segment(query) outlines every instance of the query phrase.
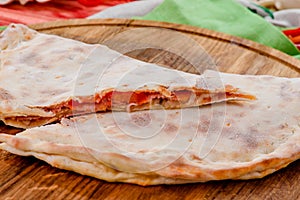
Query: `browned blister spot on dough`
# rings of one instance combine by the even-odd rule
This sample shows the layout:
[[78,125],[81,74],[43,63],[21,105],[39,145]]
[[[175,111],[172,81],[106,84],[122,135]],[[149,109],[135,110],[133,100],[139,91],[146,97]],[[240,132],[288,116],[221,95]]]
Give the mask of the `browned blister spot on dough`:
[[288,124],[286,123],[281,124],[279,125],[279,129],[284,129],[288,128]]
[[[27,54],[25,54],[19,57],[19,61],[17,62],[24,63],[25,63],[29,65],[36,65],[40,63],[44,63],[42,62],[43,58],[43,57],[36,53],[31,52]],[[34,51],[37,52],[39,52],[39,50]]]
[[171,123],[166,123],[164,126],[164,131],[167,133],[173,133],[177,132],[179,128],[175,124]]
[[297,91],[293,91],[292,87],[290,86],[292,85],[290,80],[286,80],[288,81],[281,83],[280,91],[279,94],[282,99],[286,99],[285,100],[290,102],[291,101],[296,97],[298,96]]
[[[4,66],[8,66],[13,64],[12,63],[11,60],[4,60],[2,61]],[[16,69],[15,67],[14,71],[18,71],[17,67]]]
[[206,133],[208,131],[209,127],[209,121],[208,123],[204,122],[201,121],[198,126],[197,129],[198,127],[198,134],[199,132],[202,133]]
[[31,34],[27,34],[25,35],[24,36],[24,40],[28,40],[32,39],[32,35]]
[[210,116],[202,115],[200,118],[197,128],[198,133],[206,133],[208,130],[211,124],[211,120]]
[[11,100],[15,98],[6,90],[2,88],[0,88],[0,100]]
[[258,143],[257,139],[253,136],[247,135],[242,135],[241,133],[241,138],[245,145],[244,147],[248,149],[244,149],[247,151],[252,149],[256,149],[258,145]]
[[9,143],[15,148],[18,149],[24,149],[25,145],[26,147],[27,140],[22,138],[12,138]]
[[145,112],[141,113],[135,113],[132,115],[131,116],[131,120],[133,124],[141,127],[144,127],[150,124],[151,122],[151,116],[148,112]]
[[85,52],[85,48],[78,46],[77,46],[73,48],[73,51],[81,52]]
[[197,162],[200,163],[198,162],[203,162],[203,159],[198,156],[199,155],[192,154],[188,156],[190,157],[188,158],[192,161]]

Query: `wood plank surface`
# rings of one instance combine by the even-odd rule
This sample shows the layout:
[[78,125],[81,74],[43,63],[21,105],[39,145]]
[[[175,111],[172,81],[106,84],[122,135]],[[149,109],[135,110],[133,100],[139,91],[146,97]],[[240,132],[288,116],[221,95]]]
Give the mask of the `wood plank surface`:
[[[208,68],[232,73],[247,74],[265,74],[288,77],[300,77],[300,61],[274,49],[243,39],[204,29],[189,26],[147,21],[115,19],[107,19],[105,20],[81,20],[61,21],[35,25],[31,26],[41,32],[59,35],[88,43],[101,43],[132,57],[142,60],[155,63],[193,73],[199,73]],[[0,199],[81,199],[175,199],[289,199],[293,200],[300,199],[300,160],[277,172],[261,179],[244,181],[213,181],[205,183],[178,185],[165,185],[145,187],[130,184],[116,183],[110,183],[71,172],[54,168],[47,164],[32,157],[23,157],[14,155],[4,151],[0,151]],[[13,135],[17,130],[0,125],[2,131],[8,131]]]

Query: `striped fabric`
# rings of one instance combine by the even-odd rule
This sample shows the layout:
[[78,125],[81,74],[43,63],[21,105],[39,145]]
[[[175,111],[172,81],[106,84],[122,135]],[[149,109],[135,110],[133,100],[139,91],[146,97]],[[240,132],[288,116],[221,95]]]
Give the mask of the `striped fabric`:
[[0,26],[6,25],[10,23],[18,23],[29,24],[38,23],[57,20],[60,19],[64,19],[85,18],[91,15],[101,11],[109,7],[123,3],[131,2],[135,0],[104,0],[104,3],[98,6],[92,7],[87,7],[79,3],[75,0],[52,0],[52,1],[45,3],[30,2],[24,5],[22,5],[16,1],[4,6],[0,6]]

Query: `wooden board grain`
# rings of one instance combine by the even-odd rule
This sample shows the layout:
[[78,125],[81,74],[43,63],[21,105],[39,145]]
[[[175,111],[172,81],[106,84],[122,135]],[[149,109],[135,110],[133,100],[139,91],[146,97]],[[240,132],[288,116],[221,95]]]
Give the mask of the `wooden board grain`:
[[[35,25],[31,26],[41,32],[59,35],[88,43],[103,43],[116,50],[135,58],[194,73],[201,73],[204,69],[211,68],[226,72],[244,74],[266,74],[289,77],[300,77],[300,61],[276,50],[247,40],[204,29],[188,26],[157,22],[113,19],[105,20],[81,20],[61,21]],[[262,179],[245,181],[214,181],[206,183],[167,186],[167,185],[144,187],[129,184],[115,183],[110,183],[67,171],[54,168],[43,162],[31,157],[20,157],[0,150],[0,199],[131,199],[268,199],[300,199],[300,161],[296,161],[283,169]]]

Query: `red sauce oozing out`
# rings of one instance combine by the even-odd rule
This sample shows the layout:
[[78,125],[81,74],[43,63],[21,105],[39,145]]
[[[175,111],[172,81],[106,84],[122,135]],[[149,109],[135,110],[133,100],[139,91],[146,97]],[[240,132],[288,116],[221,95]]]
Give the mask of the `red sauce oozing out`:
[[96,106],[96,110],[100,111],[103,110],[110,110],[112,105],[113,104],[117,104],[115,105],[122,104],[120,105],[135,103],[133,104],[141,105],[150,102],[151,99],[159,98],[163,98],[165,97],[158,92],[152,91],[144,91],[146,92],[141,91],[131,92],[127,92],[111,91],[106,93],[102,96],[96,95],[92,102],[84,101],[83,99],[82,103],[76,100],[71,100],[68,102],[68,106],[71,110],[77,106],[85,104],[94,104],[94,102]]
[[96,111],[102,111],[111,110],[112,104],[117,105],[127,105],[133,103],[137,105],[142,105],[148,103],[154,99],[167,99],[168,101],[179,102],[181,103],[189,101],[192,95],[195,95],[198,99],[202,94],[207,96],[203,96],[202,103],[206,104],[212,102],[212,96],[217,99],[232,98],[236,97],[241,98],[253,100],[256,99],[255,96],[236,93],[235,92],[227,91],[216,93],[211,94],[208,90],[194,91],[183,89],[181,90],[176,90],[172,92],[171,97],[167,97],[163,95],[159,92],[153,91],[138,91],[130,92],[112,91],[108,92],[101,96],[97,94],[94,98],[81,99],[81,102],[75,100],[71,100],[66,103],[68,107],[73,110],[76,106],[91,105],[95,106]]
[[110,105],[112,103],[128,104],[133,103],[140,105],[148,102],[152,99],[157,98],[162,98],[163,96],[158,92],[151,91],[145,92],[141,91],[133,92],[126,92],[112,91],[105,94],[106,95],[99,97],[101,96],[97,97],[100,98],[100,104],[106,104]]

